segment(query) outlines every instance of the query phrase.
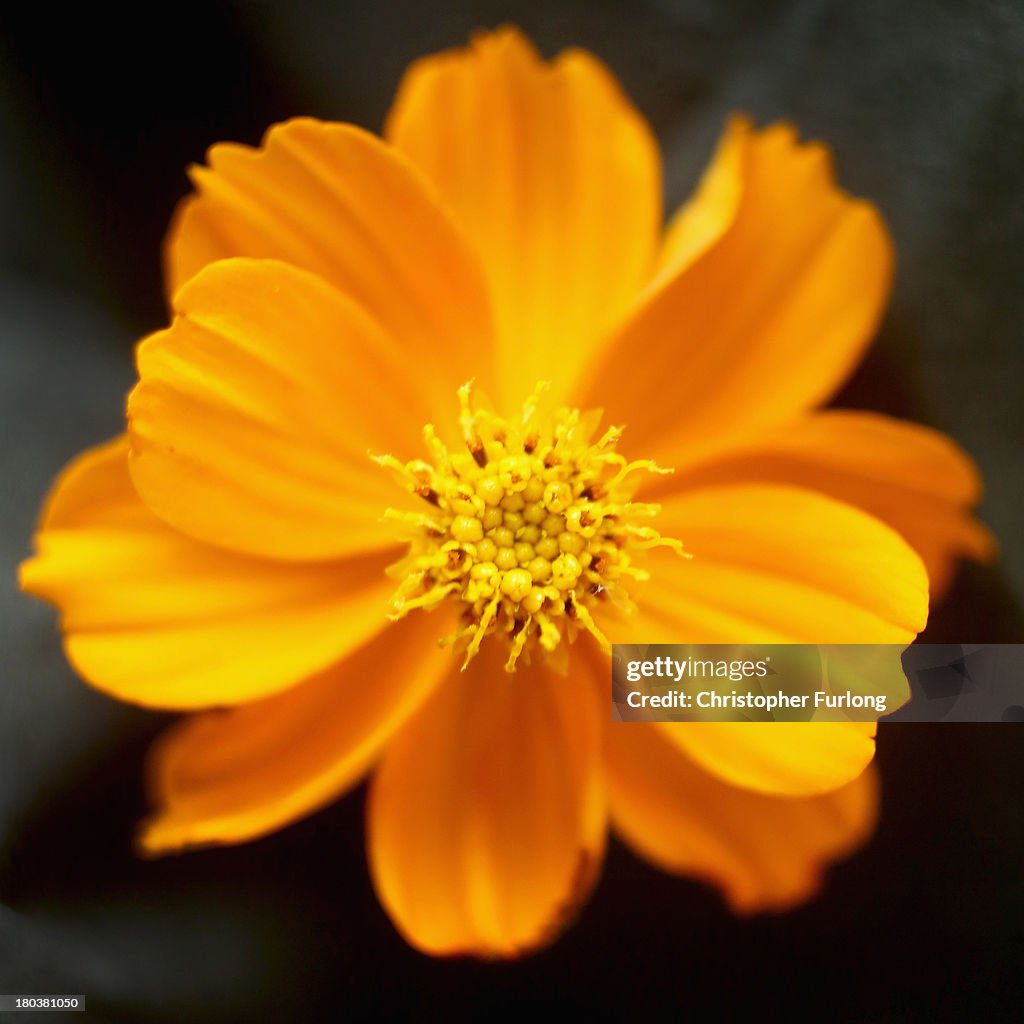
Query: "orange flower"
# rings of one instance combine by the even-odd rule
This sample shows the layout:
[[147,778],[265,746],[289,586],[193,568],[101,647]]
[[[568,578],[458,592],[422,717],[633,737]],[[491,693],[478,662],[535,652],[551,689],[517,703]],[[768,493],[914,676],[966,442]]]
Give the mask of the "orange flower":
[[261,146],[214,145],[170,231],[165,258],[174,322],[141,343],[126,436],[84,454],[63,472],[48,500],[22,586],[60,608],[68,656],[87,681],[122,700],[194,713],[166,734],[152,755],[153,812],[139,838],[147,853],[248,840],[279,828],[337,798],[375,766],[368,802],[368,855],[379,898],[408,941],[429,953],[511,956],[549,941],[583,899],[598,873],[608,820],[629,844],[665,869],[712,880],[738,911],[788,907],[811,894],[827,861],[853,848],[873,827],[873,726],[615,725],[610,720],[607,642],[909,642],[925,624],[928,586],[942,588],[957,556],[986,557],[992,543],[968,512],[980,492],[976,471],[950,440],[922,427],[865,412],[816,411],[859,360],[884,307],[893,270],[890,242],[876,209],[838,189],[823,145],[799,143],[793,128],[733,118],[696,193],[661,233],[659,159],[652,133],[601,63],[577,50],[546,64],[514,29],[414,64],[403,81],[382,140],[351,126],[299,119],[271,128]]

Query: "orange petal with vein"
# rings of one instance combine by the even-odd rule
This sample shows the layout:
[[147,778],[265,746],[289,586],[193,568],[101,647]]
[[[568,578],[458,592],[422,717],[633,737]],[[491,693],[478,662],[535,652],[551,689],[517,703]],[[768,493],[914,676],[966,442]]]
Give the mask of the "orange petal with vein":
[[637,852],[667,872],[706,879],[720,888],[734,911],[746,913],[787,909],[807,899],[818,890],[824,868],[833,860],[849,854],[871,834],[877,817],[878,778],[872,767],[841,788],[820,795],[800,797],[769,796],[727,784],[701,768],[661,734],[655,724],[615,722],[608,727],[609,797],[613,827]]
[[515,28],[475,35],[471,46],[420,59],[406,73],[386,125],[386,136],[430,177],[474,243],[485,268],[494,300],[499,337],[500,393],[494,396],[507,411],[517,408],[539,380],[551,380],[561,399],[604,334],[633,298],[652,268],[660,218],[660,163],[654,135],[609,72],[592,54],[569,49],[549,64]]
[[322,279],[306,271],[269,260],[232,259],[209,265],[177,293],[174,324],[143,341],[137,352],[140,381],[129,398],[130,470],[141,497],[161,518],[198,539],[244,553],[282,559],[316,560],[349,556],[395,544],[396,526],[382,517],[389,505],[413,502],[369,456],[370,451],[420,451],[420,431],[429,415],[402,349],[365,310]]
[[150,792],[156,811],[144,824],[138,841],[145,853],[163,853],[193,846],[241,842],[271,832],[309,814],[339,796],[360,778],[387,740],[443,676],[452,663],[451,654],[437,647],[438,617],[419,616],[395,624],[339,664],[281,694],[236,708],[193,715],[162,736],[150,755]]
[[401,153],[356,126],[299,118],[269,128],[259,148],[229,143],[214,145],[208,152],[209,165],[191,169],[197,191],[180,205],[164,244],[168,298],[208,263],[230,257],[273,258],[313,272],[356,300],[402,345],[407,359],[416,356],[419,383],[447,403],[453,390],[472,375],[490,390],[492,322],[485,281],[473,252],[423,176]]
[[969,513],[980,500],[982,488],[980,476],[970,457],[947,436],[926,427],[875,413],[831,410],[805,416],[774,430],[727,445],[720,452],[685,467],[668,480],[664,489],[698,489],[725,484],[753,482],[776,483],[809,488],[864,509],[899,532],[923,559],[928,572],[933,599],[945,592],[959,557],[987,561],[995,555],[995,542],[988,530]]
[[[836,184],[827,149],[819,143],[799,144],[791,127],[777,125],[746,137],[741,128],[729,127],[735,137],[719,149],[729,160],[723,171],[727,198],[737,186],[743,190],[728,228],[698,256],[674,273],[662,273],[626,322],[582,389],[584,406],[601,405],[613,421],[628,424],[631,446],[670,465],[685,460],[684,449],[698,448],[727,434],[779,424],[827,399],[856,365],[873,334],[888,296],[893,270],[892,246],[885,226],[872,204],[849,197]],[[714,232],[728,218],[729,202],[725,203]],[[670,252],[686,246],[669,234]],[[746,139],[744,159],[735,155]]]
[[59,608],[68,657],[82,676],[98,688],[125,701],[159,708],[190,709],[248,702],[288,688],[354,650],[387,625],[386,608],[392,585],[383,572],[393,552],[330,563],[302,565],[247,557],[198,542],[170,528],[149,511],[133,489],[127,467],[127,439],[121,438],[79,455],[59,476],[45,508],[36,539],[37,554],[21,567],[21,586]]
[[512,957],[552,940],[590,890],[602,856],[605,826],[600,750],[601,718],[604,713],[591,679],[584,672],[561,677],[537,667],[506,673],[493,643],[463,672],[456,672],[394,738],[373,781],[368,812],[368,841],[371,867],[378,895],[402,934],[417,948],[435,955],[472,954],[487,957]]
[[[926,624],[929,583],[921,560],[894,530],[860,510],[813,492],[778,485],[717,486],[668,496],[658,521],[660,529],[682,540],[693,559],[685,561],[669,553],[651,552],[651,580],[637,589],[638,613],[608,632],[613,639],[628,635],[639,643],[873,643],[908,644]],[[687,723],[662,726],[664,732],[705,768],[731,783],[767,792],[800,795],[831,790],[858,776],[874,755],[874,723],[807,724]]]

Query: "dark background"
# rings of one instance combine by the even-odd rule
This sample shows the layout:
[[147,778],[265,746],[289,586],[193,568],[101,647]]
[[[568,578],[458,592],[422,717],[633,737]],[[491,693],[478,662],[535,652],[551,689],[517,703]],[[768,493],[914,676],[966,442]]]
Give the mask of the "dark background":
[[62,661],[50,611],[16,594],[11,580],[51,474],[78,449],[118,432],[134,339],[164,322],[158,249],[171,209],[186,189],[185,166],[222,138],[255,143],[270,122],[303,113],[379,127],[402,69],[414,56],[464,42],[471,29],[516,21],[551,55],[565,45],[586,45],[611,64],[663,142],[669,207],[690,189],[729,110],[748,109],[763,122],[783,116],[833,145],[843,186],[878,202],[896,238],[900,264],[895,296],[876,348],[840,397],[841,404],[885,410],[940,426],[975,454],[989,486],[983,513],[1005,548],[1001,566],[965,570],[925,635],[934,642],[1022,642],[1019,598],[1024,589],[1021,383],[1024,378],[1024,8],[1017,2],[650,0],[634,3],[250,3],[180,2],[103,10],[101,5],[4,4],[0,20],[0,964],[0,992],[85,993],[94,1020],[518,1017],[542,1008],[582,1010],[594,1019],[801,1017],[839,1021],[1020,1020],[1024,947],[1021,726],[882,726],[878,751],[885,784],[882,826],[866,851],[833,870],[821,899],[789,915],[734,920],[711,890],[659,874],[613,843],[600,886],[573,929],[552,948],[517,965],[430,961],[405,947],[374,900],[364,866],[361,791],[281,834],[248,846],[154,862],[135,861],[128,842],[143,805],[140,783],[143,749],[165,719],[118,705],[81,685]]

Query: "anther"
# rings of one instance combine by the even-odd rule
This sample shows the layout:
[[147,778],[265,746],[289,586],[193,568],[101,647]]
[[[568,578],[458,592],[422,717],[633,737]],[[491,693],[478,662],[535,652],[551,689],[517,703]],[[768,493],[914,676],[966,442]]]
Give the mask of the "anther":
[[440,505],[440,501],[438,493],[428,484],[419,484],[415,491],[417,495],[436,507]]
[[479,438],[475,438],[468,446],[470,452],[474,460],[479,467],[483,468],[487,465],[488,459],[484,444]]

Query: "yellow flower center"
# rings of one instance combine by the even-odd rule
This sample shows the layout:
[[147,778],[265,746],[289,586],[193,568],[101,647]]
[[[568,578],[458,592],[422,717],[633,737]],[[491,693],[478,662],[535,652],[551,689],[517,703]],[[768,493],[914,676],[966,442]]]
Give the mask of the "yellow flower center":
[[431,459],[402,462],[389,454],[372,457],[395,472],[403,484],[429,507],[419,514],[388,509],[385,515],[410,527],[410,552],[388,571],[401,581],[391,601],[390,617],[397,620],[415,609],[431,609],[450,599],[459,603],[459,629],[441,643],[464,646],[464,668],[478,651],[485,637],[494,635],[509,647],[506,669],[513,671],[521,657],[551,657],[565,638],[571,643],[582,630],[591,633],[605,650],[611,647],[592,616],[598,604],[610,600],[629,611],[633,606],[627,591],[628,581],[647,579],[647,572],[633,564],[636,551],[662,545],[682,553],[681,542],[663,537],[648,523],[660,506],[632,500],[635,472],[667,473],[649,460],[629,462],[615,450],[623,430],[612,426],[593,442],[600,413],[581,414],[578,410],[541,411],[546,384],[538,385],[516,422],[474,406],[471,384],[459,388],[461,432],[466,451],[450,451],[431,424],[423,429]]

